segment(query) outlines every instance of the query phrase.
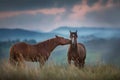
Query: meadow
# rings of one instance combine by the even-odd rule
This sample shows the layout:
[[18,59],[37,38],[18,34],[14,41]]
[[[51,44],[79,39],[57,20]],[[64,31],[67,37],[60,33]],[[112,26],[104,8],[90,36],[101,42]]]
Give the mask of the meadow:
[[112,65],[102,64],[98,64],[93,66],[87,65],[83,68],[81,69],[77,68],[73,65],[60,65],[52,63],[48,65],[43,66],[42,68],[38,67],[34,67],[26,66],[25,68],[15,67],[14,67],[7,63],[3,63],[2,65],[1,63],[0,70],[0,80],[120,80],[120,68]]

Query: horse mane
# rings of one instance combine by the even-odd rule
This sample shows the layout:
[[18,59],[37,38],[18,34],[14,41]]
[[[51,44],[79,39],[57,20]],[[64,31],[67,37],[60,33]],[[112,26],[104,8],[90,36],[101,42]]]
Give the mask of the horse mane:
[[48,51],[50,52],[54,50],[54,48],[59,44],[56,42],[56,38],[52,38],[45,41],[41,42],[40,42],[34,45],[35,46],[39,48],[43,48],[43,47]]
[[55,38],[52,38],[38,43],[34,45],[36,45],[37,46],[44,45],[48,44],[47,45],[52,41],[55,42]]

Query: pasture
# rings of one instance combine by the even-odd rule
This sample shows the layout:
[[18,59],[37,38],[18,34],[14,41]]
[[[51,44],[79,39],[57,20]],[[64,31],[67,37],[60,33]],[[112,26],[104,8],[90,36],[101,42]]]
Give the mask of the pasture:
[[52,63],[41,68],[37,67],[34,67],[26,66],[26,68],[17,68],[12,66],[6,62],[2,64],[1,63],[0,70],[0,80],[120,80],[120,68],[112,65],[102,64],[98,64],[94,66],[86,65],[83,69],[79,69],[77,68],[73,65],[69,66],[71,65],[60,65]]

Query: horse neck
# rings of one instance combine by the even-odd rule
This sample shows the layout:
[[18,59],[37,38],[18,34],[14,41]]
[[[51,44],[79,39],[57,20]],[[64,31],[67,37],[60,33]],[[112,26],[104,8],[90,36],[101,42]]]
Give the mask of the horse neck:
[[51,38],[53,39],[50,39],[39,44],[40,46],[42,44],[45,49],[50,53],[51,52],[59,45],[57,41],[56,42],[56,38]]
[[74,46],[73,44],[70,45],[72,49],[77,49],[77,42]]

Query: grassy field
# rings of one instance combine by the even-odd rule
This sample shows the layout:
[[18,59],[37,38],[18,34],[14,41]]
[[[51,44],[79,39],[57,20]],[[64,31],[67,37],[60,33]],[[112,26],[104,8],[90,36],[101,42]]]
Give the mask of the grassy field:
[[85,68],[81,69],[79,69],[72,65],[71,66],[65,65],[67,66],[59,65],[52,64],[48,65],[45,65],[45,66],[41,68],[37,67],[33,67],[31,68],[27,66],[26,68],[18,68],[10,66],[8,63],[5,63],[0,66],[0,80],[120,80],[120,68],[110,65],[102,65],[102,64],[95,66],[86,66]]

